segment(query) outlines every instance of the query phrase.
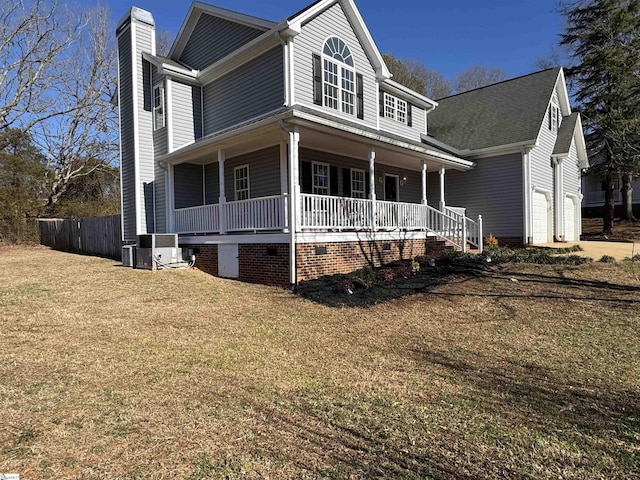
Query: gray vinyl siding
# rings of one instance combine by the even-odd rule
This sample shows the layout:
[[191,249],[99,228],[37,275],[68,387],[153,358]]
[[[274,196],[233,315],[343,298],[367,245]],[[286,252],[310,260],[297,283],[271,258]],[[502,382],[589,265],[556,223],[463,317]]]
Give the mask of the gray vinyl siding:
[[574,139],[571,145],[568,157],[563,162],[563,189],[565,194],[572,194],[577,195],[581,193],[581,171],[578,162],[577,152]]
[[194,86],[173,81],[171,86],[172,106],[173,149],[176,149],[191,143],[202,136],[201,94],[200,87]]
[[410,128],[408,125],[392,119],[380,116],[380,129],[396,135],[408,138],[415,141],[421,141],[421,134],[426,133],[426,120],[425,111],[421,108],[416,106],[412,106],[412,125]]
[[213,163],[205,165],[204,169],[205,179],[205,204],[214,204],[219,203],[219,168],[218,163]]
[[244,165],[249,165],[249,176],[250,198],[255,198],[267,196],[278,195],[281,193],[280,177],[280,147],[278,145],[232,158],[226,159],[225,164],[225,188],[226,198],[228,202],[235,201],[234,168]]
[[[446,205],[456,207],[465,207],[467,216],[475,220],[479,214],[483,217],[483,232],[485,236],[492,234],[497,237],[517,237],[522,238],[523,228],[522,155],[519,153],[495,157],[477,159],[475,169],[465,172],[447,170],[445,174],[445,199]],[[428,174],[428,203],[437,208],[440,196],[440,181],[438,172],[433,172]]]
[[203,88],[204,110],[204,133],[207,135],[282,107],[284,102],[283,60],[282,47],[278,46],[208,85]]
[[[420,172],[408,170],[384,164],[376,163],[375,170],[375,176],[376,182],[375,186],[377,198],[384,201],[384,177],[386,173],[391,174],[398,175],[400,179],[404,176],[408,177],[404,186],[399,186],[399,201],[409,203],[420,203],[422,196],[422,185]],[[344,187],[345,181],[350,181],[350,178],[345,179],[343,169],[344,168],[364,170],[367,180],[369,175],[369,164],[368,160],[362,160],[321,151],[301,148],[299,154],[300,161],[326,163],[330,165],[338,167],[337,173],[338,181],[338,196],[345,196],[345,191]],[[378,180],[383,178],[383,184]]]
[[177,209],[203,205],[203,169],[202,165],[185,163],[174,166],[174,190],[175,208]]
[[138,81],[137,88],[138,101],[139,105],[137,123],[139,147],[139,186],[141,194],[141,203],[139,207],[140,223],[140,233],[151,233],[155,232],[154,217],[154,181],[155,177],[154,166],[154,150],[152,116],[151,64],[142,58],[142,52],[151,52],[154,31],[146,25],[136,24],[136,69]]
[[128,241],[135,241],[136,237],[135,188],[135,148],[133,103],[131,77],[132,60],[131,55],[130,27],[127,27],[118,38],[119,64],[120,124],[121,162],[122,211],[123,223],[123,240]]
[[201,70],[219,60],[263,33],[263,31],[244,25],[203,13],[197,23],[180,57],[180,61],[193,68]]
[[[377,100],[377,85],[374,69],[370,62],[340,4],[336,3],[332,6],[302,26],[302,32],[294,38],[295,69],[294,73],[295,95],[296,103],[313,106],[313,54],[321,54],[324,46],[324,41],[330,36],[338,36],[347,44],[353,56],[356,73],[363,74],[364,114],[364,123],[368,126],[377,128],[378,105]],[[328,112],[352,120],[356,120],[355,115],[349,115],[341,113],[334,109],[326,108]]]

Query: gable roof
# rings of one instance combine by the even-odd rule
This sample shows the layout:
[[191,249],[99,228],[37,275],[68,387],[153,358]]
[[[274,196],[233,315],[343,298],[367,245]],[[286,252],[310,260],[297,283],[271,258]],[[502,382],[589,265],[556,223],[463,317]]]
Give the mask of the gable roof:
[[169,55],[172,58],[179,58],[194,30],[202,14],[206,14],[250,27],[263,32],[270,30],[277,25],[275,22],[225,9],[197,1],[194,1],[191,6],[187,15],[171,48]]
[[[561,67],[556,67],[437,100],[439,105],[428,117],[428,133],[438,140],[461,150],[478,150],[506,145],[534,143],[538,136],[552,94],[557,83],[564,79]],[[564,112],[569,113],[568,99],[560,98]]]

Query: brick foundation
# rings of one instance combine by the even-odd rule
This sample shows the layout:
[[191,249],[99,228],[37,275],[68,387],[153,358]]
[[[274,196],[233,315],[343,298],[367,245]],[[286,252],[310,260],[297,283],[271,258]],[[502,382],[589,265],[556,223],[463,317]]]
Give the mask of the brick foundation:
[[443,242],[428,237],[428,239],[418,239],[379,241],[309,243],[297,245],[296,253],[297,271],[297,281],[307,280],[330,274],[347,273],[364,267],[368,265],[376,267],[396,260],[409,259],[422,255],[431,258],[439,256],[446,247]]
[[289,269],[289,258],[290,244],[241,244],[238,249],[239,259],[239,280],[251,283],[256,283],[279,286],[290,286]]
[[[239,274],[238,280],[246,282],[280,286],[290,286],[289,269],[289,244],[239,244],[238,249]],[[196,257],[196,267],[202,271],[214,276],[218,276],[218,245],[212,245],[192,246],[200,250]]]
[[196,256],[196,267],[204,272],[214,276],[218,276],[218,249],[217,245],[207,245],[203,246],[193,247],[199,249],[199,253]]
[[[523,241],[523,237],[495,237],[498,241],[498,246],[502,247],[517,248],[521,248],[527,245]],[[486,247],[486,242],[485,246]]]

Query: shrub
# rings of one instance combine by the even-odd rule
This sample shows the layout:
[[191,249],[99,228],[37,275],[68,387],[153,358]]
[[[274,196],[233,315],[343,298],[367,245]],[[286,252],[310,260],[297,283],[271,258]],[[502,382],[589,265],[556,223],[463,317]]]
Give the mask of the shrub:
[[391,283],[395,277],[395,273],[393,268],[382,268],[379,273],[380,277],[384,283]]
[[360,270],[354,272],[352,277],[354,283],[359,285],[366,289],[369,289],[377,285],[378,281],[375,271],[369,266],[367,266]]
[[486,237],[485,242],[485,246],[489,248],[498,247],[499,243],[497,239],[490,232],[489,236]]
[[598,262],[605,263],[616,263],[616,259],[613,257],[609,255],[603,255],[598,261]]
[[417,274],[420,270],[420,262],[416,259],[411,261],[411,270],[413,274]]

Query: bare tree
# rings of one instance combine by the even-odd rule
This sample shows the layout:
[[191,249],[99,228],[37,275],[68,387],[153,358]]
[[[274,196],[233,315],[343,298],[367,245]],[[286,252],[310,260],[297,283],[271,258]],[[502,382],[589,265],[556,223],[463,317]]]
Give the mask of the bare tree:
[[487,67],[480,65],[473,65],[465,71],[458,75],[458,76],[454,83],[454,89],[456,93],[461,93],[496,83],[502,81],[506,78],[505,72],[503,69],[495,67]]
[[451,95],[451,86],[441,73],[434,70],[427,69],[424,65],[417,61],[413,60],[408,60],[404,62],[408,73],[413,77],[421,79],[424,86],[425,95],[429,98],[437,100]]
[[52,74],[56,81],[45,91],[49,98],[48,108],[52,115],[45,121],[39,121],[31,127],[32,136],[49,162],[50,187],[45,206],[51,208],[73,179],[91,174],[97,169],[109,167],[116,161],[118,148],[117,128],[118,122],[116,109],[110,102],[116,87],[116,57],[108,10],[99,6],[83,11],[65,12],[69,17],[75,16],[75,21],[83,26],[77,31],[71,48],[58,57],[58,62]]
[[50,97],[45,93],[52,84],[52,76],[61,55],[71,47],[73,38],[80,26],[69,17],[61,21],[58,4],[55,0],[33,0],[26,3],[22,0],[0,0],[0,131],[15,125],[25,129],[55,114],[49,108]]
[[168,31],[163,29],[158,29],[156,32],[156,55],[167,57],[171,49],[173,43],[175,39],[175,35]]

